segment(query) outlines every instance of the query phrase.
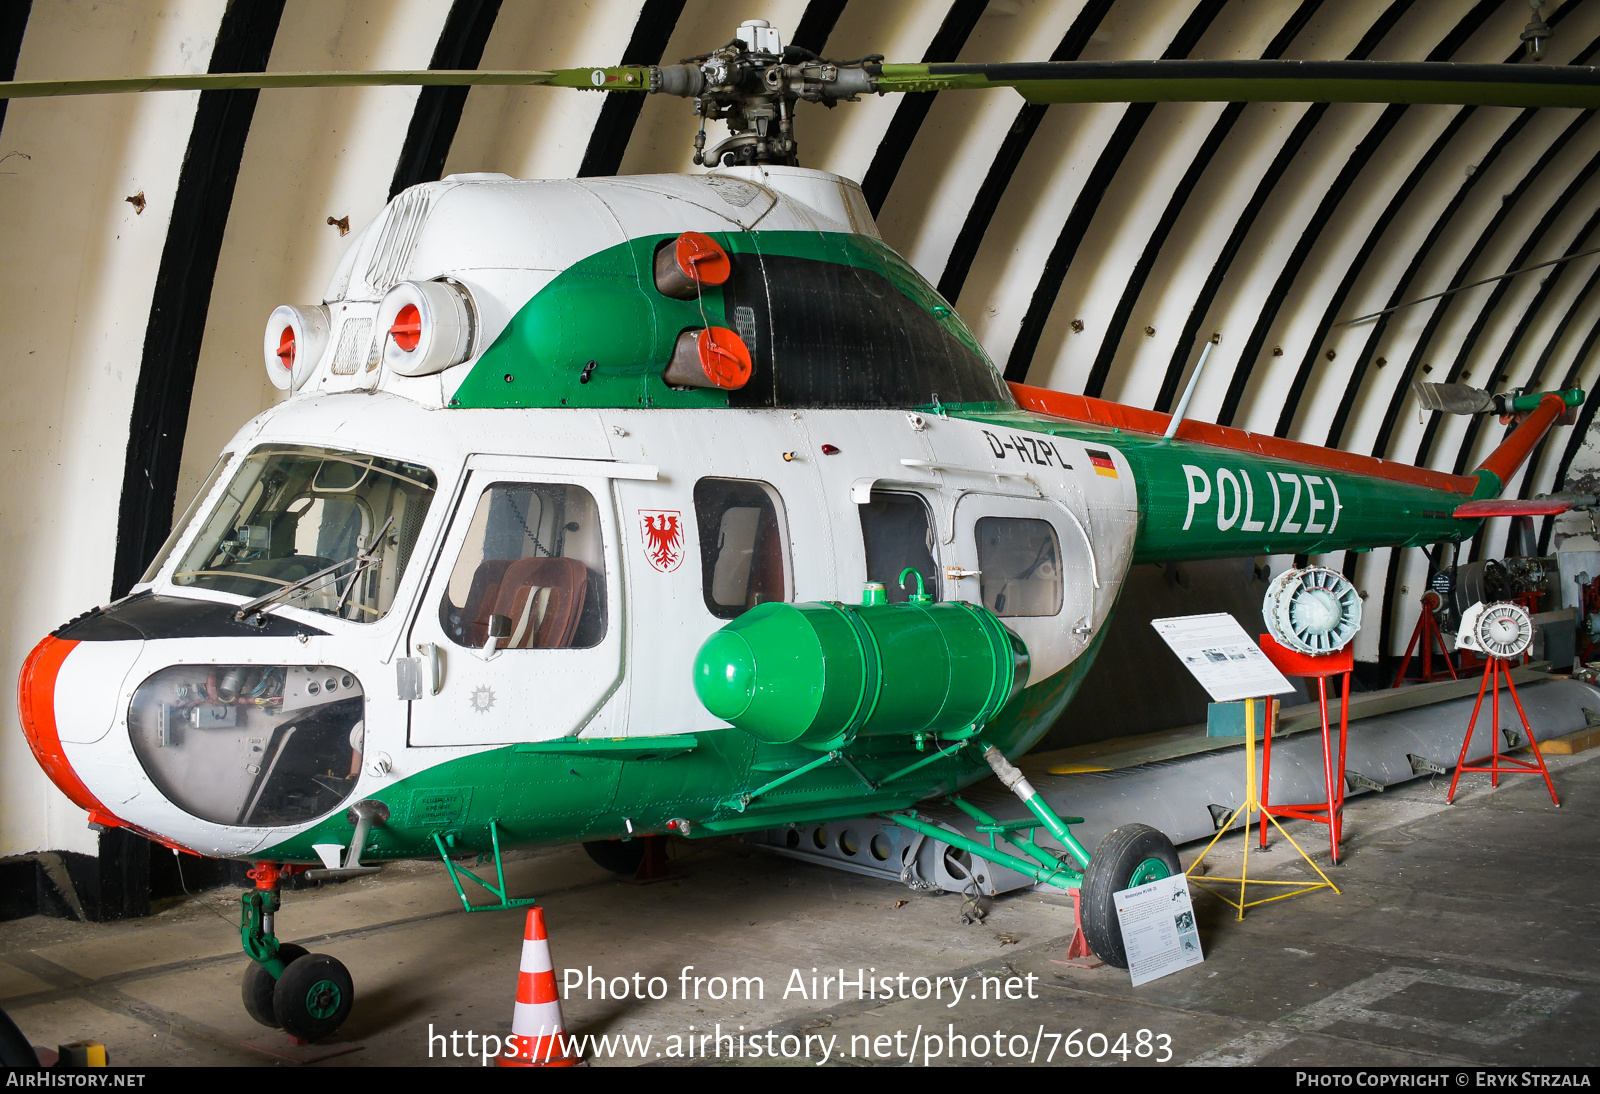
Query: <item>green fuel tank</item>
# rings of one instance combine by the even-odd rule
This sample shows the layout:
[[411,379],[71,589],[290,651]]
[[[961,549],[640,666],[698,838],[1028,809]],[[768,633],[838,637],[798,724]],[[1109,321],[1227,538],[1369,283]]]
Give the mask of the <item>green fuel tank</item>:
[[881,585],[869,585],[861,607],[832,602],[759,604],[715,633],[701,647],[693,667],[696,694],[709,712],[764,742],[827,750],[842,747],[858,737],[903,734],[959,739],[981,730],[1027,683],[1029,656],[1024,643],[985,608],[961,602],[937,603],[919,591],[908,604],[885,604]]

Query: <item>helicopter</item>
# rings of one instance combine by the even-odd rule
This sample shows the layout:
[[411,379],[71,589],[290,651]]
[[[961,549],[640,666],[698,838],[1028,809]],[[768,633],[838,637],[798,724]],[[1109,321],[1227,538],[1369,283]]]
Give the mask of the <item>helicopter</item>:
[[[1451,475],[1006,381],[951,305],[882,239],[856,182],[799,165],[794,108],[887,93],[1012,87],[1033,102],[1298,100],[1600,106],[1593,68],[1370,62],[1087,62],[920,65],[830,61],[784,45],[777,28],[751,20],[728,45],[680,64],[539,72],[275,73],[10,83],[0,96],[359,85],[534,85],[691,98],[699,174],[544,180],[464,173],[405,189],[350,242],[320,303],[278,306],[263,332],[264,368],[286,398],[240,428],[132,592],[65,623],[33,649],[18,681],[21,721],[37,762],[94,826],[124,826],[178,851],[250,861],[255,888],[241,894],[242,1000],[253,1019],[311,1041],[338,1030],[356,995],[342,963],[277,938],[283,877],[360,877],[397,858],[440,858],[468,911],[525,906],[505,890],[504,851],[577,840],[618,862],[632,840],[672,833],[691,839],[866,815],[955,840],[917,811],[993,773],[1029,807],[1029,825],[987,823],[1000,839],[961,847],[1051,886],[1080,890],[1089,945],[1110,964],[1127,964],[1111,896],[1181,869],[1171,840],[1149,825],[1125,825],[1088,850],[1013,764],[1063,715],[1102,645],[1129,566],[1144,562],[1418,546],[1470,538],[1489,516],[1557,511],[1559,503],[1496,500],[1536,442],[1584,399],[1582,391],[1506,393],[1491,408],[1520,423],[1472,475]],[[495,864],[494,883],[457,865],[469,855]],[[472,904],[462,880],[483,886],[493,902]],[[729,131],[708,148],[706,121]]]

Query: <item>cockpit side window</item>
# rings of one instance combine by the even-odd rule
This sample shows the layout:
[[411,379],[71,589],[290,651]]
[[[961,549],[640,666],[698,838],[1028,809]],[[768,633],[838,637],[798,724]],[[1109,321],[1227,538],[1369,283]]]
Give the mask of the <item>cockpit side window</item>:
[[977,541],[981,600],[986,607],[1000,617],[1053,616],[1061,611],[1063,600],[1063,577],[1060,545],[1054,527],[1046,520],[1011,517],[988,516],[977,519],[975,531]]
[[588,648],[599,645],[607,630],[606,576],[598,506],[593,496],[579,485],[500,481],[483,490],[472,513],[466,537],[440,606],[441,627],[454,643],[465,647],[482,649],[497,622],[504,631],[497,644],[502,650]]
[[173,525],[168,537],[141,577],[140,584],[148,584],[154,581],[195,517],[201,505],[214,488],[231,458],[232,454],[224,451],[182,515]]

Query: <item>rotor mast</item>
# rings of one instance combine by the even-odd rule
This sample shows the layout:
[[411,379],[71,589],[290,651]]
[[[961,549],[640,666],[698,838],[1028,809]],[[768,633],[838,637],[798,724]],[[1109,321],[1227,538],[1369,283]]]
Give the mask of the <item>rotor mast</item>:
[[[821,60],[805,49],[782,45],[779,31],[763,20],[749,20],[740,26],[733,40],[717,50],[671,65],[648,67],[648,92],[693,98],[693,110],[703,121],[695,139],[694,163],[711,166],[798,165],[798,145],[794,135],[794,105],[801,100],[821,102],[830,107],[837,101],[856,101],[861,93],[874,91],[874,79],[866,67],[883,59],[876,56],[845,64]],[[705,121],[724,120],[730,135],[707,151]]]

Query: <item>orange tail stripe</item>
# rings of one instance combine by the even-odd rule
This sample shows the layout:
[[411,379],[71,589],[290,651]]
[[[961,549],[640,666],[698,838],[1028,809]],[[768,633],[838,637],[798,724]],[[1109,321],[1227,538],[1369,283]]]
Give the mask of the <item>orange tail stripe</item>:
[[[1458,476],[1322,447],[1185,418],[1178,431],[1177,439],[1404,483],[1471,496],[1480,484],[1476,477]],[[1127,405],[1020,384],[1009,384],[1021,407],[1035,413],[1112,428],[1163,436],[1171,415]]]
[[1557,394],[1546,394],[1537,406],[1509,437],[1504,440],[1481,464],[1480,468],[1496,475],[1502,487],[1509,484],[1524,460],[1547,431],[1568,409],[1564,400]]

